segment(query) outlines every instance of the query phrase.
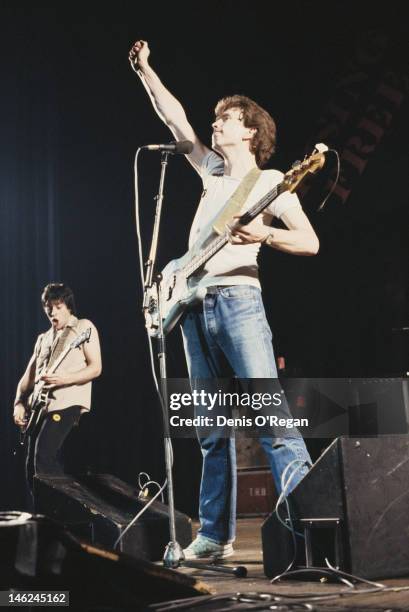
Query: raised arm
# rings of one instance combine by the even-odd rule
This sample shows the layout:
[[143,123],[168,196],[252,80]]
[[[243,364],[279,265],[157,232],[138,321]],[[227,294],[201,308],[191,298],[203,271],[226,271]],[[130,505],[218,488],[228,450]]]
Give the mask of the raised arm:
[[186,156],[195,169],[199,171],[203,160],[209,150],[198,138],[187,118],[185,111],[181,104],[165,86],[150,65],[148,61],[150,53],[147,41],[139,40],[132,47],[129,54],[129,60],[133,69],[139,76],[151,100],[153,107],[160,118],[169,128],[177,141],[188,140],[193,143],[193,152]]

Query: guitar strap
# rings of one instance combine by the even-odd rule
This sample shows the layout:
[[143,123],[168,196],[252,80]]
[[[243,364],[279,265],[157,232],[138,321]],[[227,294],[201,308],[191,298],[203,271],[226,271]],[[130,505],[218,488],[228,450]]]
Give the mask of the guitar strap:
[[233,216],[239,213],[258,179],[262,171],[258,168],[252,168],[244,177],[232,195],[215,218],[207,225],[202,230],[198,238],[189,251],[193,256],[201,251],[209,239],[213,239],[216,234],[220,235],[224,233],[226,223],[232,220]]
[[220,235],[225,232],[225,226],[234,216],[238,214],[247,200],[251,191],[258,179],[262,171],[258,168],[252,168],[242,180],[237,188],[227,202],[213,224],[213,230]]
[[47,369],[51,367],[54,362],[56,361],[63,351],[65,347],[66,341],[71,330],[71,328],[67,326],[63,331],[54,345],[52,349],[51,355],[47,365]]
[[50,356],[49,360],[47,364],[47,369],[51,367],[54,364],[66,347],[67,339],[69,335],[71,330],[76,330],[78,320],[76,317],[72,316],[69,322],[71,324],[66,326],[56,342],[55,340],[51,345],[50,349]]

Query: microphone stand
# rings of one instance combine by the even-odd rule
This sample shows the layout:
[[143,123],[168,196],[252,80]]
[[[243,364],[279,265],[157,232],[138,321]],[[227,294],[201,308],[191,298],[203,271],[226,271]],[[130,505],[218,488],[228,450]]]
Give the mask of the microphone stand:
[[172,469],[173,455],[169,428],[166,359],[166,343],[163,331],[161,301],[162,299],[160,285],[161,278],[159,274],[154,274],[158,245],[160,223],[164,193],[164,185],[169,156],[170,152],[165,150],[161,154],[161,170],[158,194],[155,196],[156,204],[155,216],[150,250],[147,262],[144,283],[143,307],[144,314],[150,309],[150,298],[149,294],[155,284],[156,288],[155,294],[157,299],[158,331],[156,335],[157,341],[157,354],[159,366],[160,378],[159,388],[163,413],[164,435],[165,463],[168,495],[170,540],[164,552],[163,563],[165,567],[175,569],[181,566],[196,568],[231,574],[237,577],[246,577],[247,569],[243,566],[230,568],[209,564],[205,564],[199,561],[185,560],[182,548],[178,542],[176,536],[174,494]]
[[157,254],[160,222],[164,192],[164,184],[169,154],[168,150],[161,153],[161,170],[159,188],[156,198],[156,207],[151,246],[148,259],[146,263],[146,269],[144,287],[143,312],[150,308],[149,291],[156,285],[157,306],[159,326],[157,336],[157,353],[160,376],[160,393],[163,412],[165,461],[168,492],[170,541],[165,551],[164,564],[168,567],[174,567],[183,555],[183,551],[176,539],[174,497],[172,467],[172,453],[168,423],[166,355],[166,343],[163,331],[161,311],[160,276],[154,275],[154,270]]

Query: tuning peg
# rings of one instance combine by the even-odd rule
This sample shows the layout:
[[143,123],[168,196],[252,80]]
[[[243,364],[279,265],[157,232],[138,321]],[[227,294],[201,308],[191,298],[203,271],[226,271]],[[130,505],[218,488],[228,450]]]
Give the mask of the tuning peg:
[[292,165],[292,168],[294,168],[300,165],[301,163],[301,161],[300,160],[296,160]]
[[316,149],[319,153],[323,153],[329,150],[328,146],[323,143],[317,143],[315,146],[315,151]]

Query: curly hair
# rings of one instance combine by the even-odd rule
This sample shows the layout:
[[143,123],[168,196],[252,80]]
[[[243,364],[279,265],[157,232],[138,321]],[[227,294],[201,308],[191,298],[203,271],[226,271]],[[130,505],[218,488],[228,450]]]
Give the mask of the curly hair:
[[233,95],[221,99],[217,104],[215,110],[216,117],[222,114],[227,110],[233,108],[239,108],[242,112],[243,123],[245,127],[258,129],[250,143],[250,150],[255,156],[258,167],[263,167],[275,151],[276,143],[276,125],[269,113],[248,97],[241,95]]
[[74,295],[71,289],[66,285],[62,283],[50,283],[45,286],[41,296],[41,299],[43,307],[46,307],[47,303],[56,301],[59,302],[63,302],[67,307],[70,312],[75,315],[76,313],[76,309]]

